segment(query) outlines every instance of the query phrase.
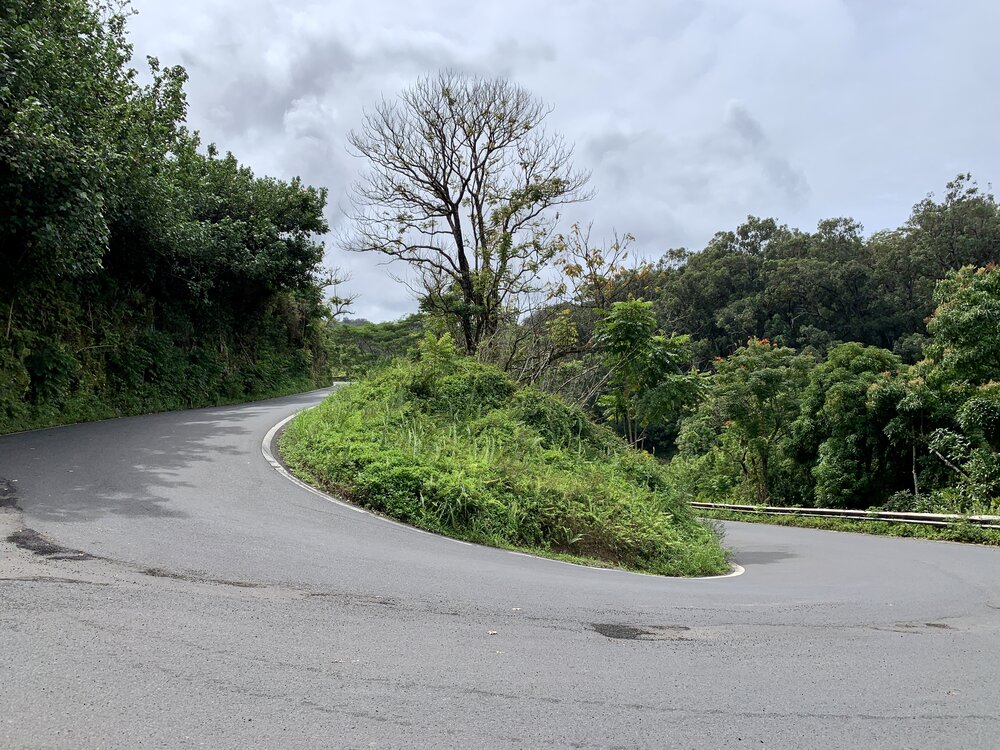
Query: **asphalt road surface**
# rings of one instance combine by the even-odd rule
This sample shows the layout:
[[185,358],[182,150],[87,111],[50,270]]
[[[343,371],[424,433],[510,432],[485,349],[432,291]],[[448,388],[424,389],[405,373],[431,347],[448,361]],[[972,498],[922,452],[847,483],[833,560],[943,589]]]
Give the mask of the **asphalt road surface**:
[[719,579],[668,579],[568,565],[434,537],[325,500],[284,479],[261,455],[261,439],[278,420],[319,400],[318,393],[239,406],[154,415],[0,437],[0,502],[17,505],[0,514],[0,730],[2,748],[620,747],[679,748],[1000,748],[1000,549],[744,524],[726,524],[726,542],[745,574]]

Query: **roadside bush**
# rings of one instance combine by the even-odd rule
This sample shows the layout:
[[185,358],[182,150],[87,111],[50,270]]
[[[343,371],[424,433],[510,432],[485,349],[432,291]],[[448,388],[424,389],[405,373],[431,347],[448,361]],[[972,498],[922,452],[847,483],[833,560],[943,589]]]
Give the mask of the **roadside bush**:
[[24,362],[24,366],[30,376],[30,400],[34,403],[45,401],[60,402],[68,396],[80,366],[69,350],[59,342],[37,338]]

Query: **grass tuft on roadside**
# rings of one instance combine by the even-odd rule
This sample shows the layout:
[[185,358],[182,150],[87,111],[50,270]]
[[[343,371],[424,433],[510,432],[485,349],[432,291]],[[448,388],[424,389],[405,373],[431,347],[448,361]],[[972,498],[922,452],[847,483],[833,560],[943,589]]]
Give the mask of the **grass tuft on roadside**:
[[456,354],[450,340],[427,337],[415,361],[399,361],[361,381],[338,390],[317,407],[293,419],[279,440],[284,459],[300,477],[369,509],[428,530],[479,543],[664,575],[712,575],[726,572],[729,567],[715,532],[697,519],[687,505],[672,498],[663,467],[649,455],[629,448],[615,435],[560,399],[529,387],[519,387],[499,370]]

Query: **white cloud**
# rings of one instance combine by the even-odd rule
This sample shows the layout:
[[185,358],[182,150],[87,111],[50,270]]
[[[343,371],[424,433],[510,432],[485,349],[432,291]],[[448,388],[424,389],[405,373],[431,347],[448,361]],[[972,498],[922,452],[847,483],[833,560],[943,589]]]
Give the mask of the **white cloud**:
[[[330,188],[330,224],[342,223],[347,188],[362,166],[345,150],[346,134],[359,124],[363,108],[394,94],[423,74],[447,67],[512,77],[556,108],[549,123],[577,144],[577,166],[593,170],[597,198],[568,214],[570,219],[595,220],[595,232],[632,231],[650,256],[679,245],[699,248],[717,230],[731,228],[751,212],[807,228],[825,216],[852,215],[872,230],[900,224],[915,201],[961,171],[972,170],[983,182],[1000,174],[1000,153],[993,132],[1000,113],[1000,62],[992,37],[1000,19],[1000,5],[986,0],[957,4],[936,0],[760,0],[674,0],[607,3],[594,0],[511,0],[505,3],[287,0],[134,0],[140,15],[131,23],[137,55],[154,54],[166,64],[181,63],[189,69],[190,124],[261,173],[302,179]],[[405,289],[391,281],[377,258],[342,254],[331,247],[327,261],[353,271],[358,314],[374,319],[397,317],[416,306]]]

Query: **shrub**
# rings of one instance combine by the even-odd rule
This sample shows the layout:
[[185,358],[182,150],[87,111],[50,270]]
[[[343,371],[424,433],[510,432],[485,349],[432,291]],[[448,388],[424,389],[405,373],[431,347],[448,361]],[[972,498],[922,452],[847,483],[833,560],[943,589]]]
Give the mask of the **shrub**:
[[649,572],[674,575],[716,574],[727,569],[726,559],[714,533],[695,519],[686,504],[675,497],[665,467],[650,456],[630,448],[606,428],[592,423],[583,412],[548,394],[517,386],[501,371],[456,354],[447,340],[426,339],[415,361],[401,361],[331,395],[322,405],[298,416],[280,439],[285,460],[301,475],[364,506],[422,528],[477,542],[603,562]]

